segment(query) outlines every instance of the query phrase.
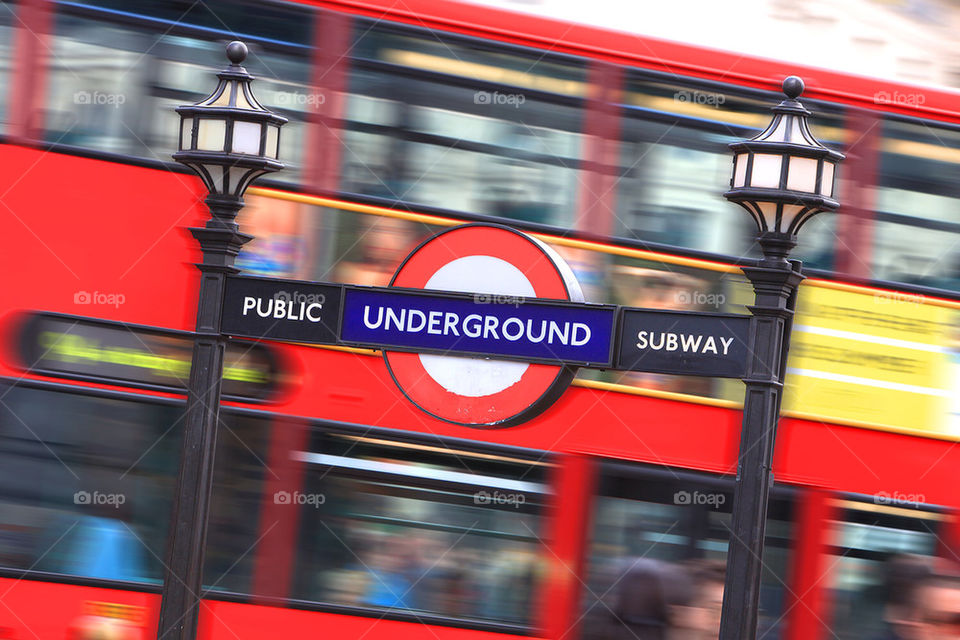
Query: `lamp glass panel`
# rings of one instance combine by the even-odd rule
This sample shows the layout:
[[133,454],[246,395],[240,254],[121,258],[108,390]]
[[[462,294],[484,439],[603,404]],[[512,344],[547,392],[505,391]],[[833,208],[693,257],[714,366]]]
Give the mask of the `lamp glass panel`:
[[180,150],[188,149],[192,149],[192,137],[193,117],[189,118],[182,118],[181,129]]
[[775,189],[780,187],[780,180],[782,156],[773,154],[755,154],[752,166],[751,182],[750,187],[773,188]]
[[764,138],[764,141],[775,142],[784,142],[786,139],[789,116],[782,115],[775,128],[768,137]]
[[261,124],[256,122],[251,122],[235,121],[233,129],[232,152],[254,155],[259,155],[260,151],[261,129]]
[[267,130],[267,135],[265,147],[265,154],[273,158],[277,159],[279,154],[279,126],[268,125]]
[[774,231],[778,230],[776,226],[776,220],[775,220],[777,204],[776,203],[766,202],[757,202],[756,204],[759,208],[764,220],[767,231]]
[[781,225],[781,230],[787,232],[796,232],[792,227],[795,219],[800,213],[806,209],[806,207],[802,205],[784,205],[783,209]]
[[236,103],[236,107],[248,110],[254,110],[259,111],[260,109],[251,104],[246,95],[246,91],[249,90],[249,85],[246,84],[242,85],[238,85],[237,90]]
[[208,105],[209,106],[226,107],[231,106],[231,93],[236,90],[237,81],[228,81],[225,86],[224,90],[216,100]]
[[229,169],[229,189],[232,194],[238,196],[242,196],[242,191],[238,191],[238,187],[245,186],[243,183],[244,176],[251,170],[244,168],[233,167]]
[[810,193],[816,193],[816,183],[818,160],[814,158],[794,157],[790,157],[790,161],[787,184],[787,189],[794,191],[800,191]]
[[801,127],[801,120],[797,117],[791,117],[792,125],[791,133],[789,142],[796,144],[802,144],[808,146],[810,146],[808,141],[803,134]]
[[224,151],[226,131],[226,120],[205,118],[199,120],[197,142],[196,149],[203,151]]
[[748,161],[748,153],[742,153],[738,155],[737,153],[734,171],[733,187],[737,188],[745,186],[746,174],[746,169]]
[[824,163],[820,190],[820,194],[829,197],[833,197],[835,163],[826,161]]

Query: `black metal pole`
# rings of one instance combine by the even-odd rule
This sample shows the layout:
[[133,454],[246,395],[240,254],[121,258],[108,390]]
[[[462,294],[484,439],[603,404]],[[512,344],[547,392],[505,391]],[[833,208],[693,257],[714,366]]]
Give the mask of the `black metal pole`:
[[756,304],[749,308],[754,317],[750,362],[745,382],[746,389],[727,563],[727,570],[722,609],[720,640],[753,640],[757,637],[760,588],[763,565],[762,560],[769,492],[773,482],[772,468],[776,430],[780,411],[787,356],[798,287],[803,278],[799,262],[785,260],[795,240],[762,238],[765,257],[754,266],[743,267],[743,272],[754,287]]
[[202,249],[203,262],[197,265],[201,272],[201,278],[194,345],[190,372],[182,448],[165,559],[163,589],[157,636],[158,640],[194,640],[196,633],[203,576],[204,557],[219,415],[224,354],[227,340],[220,334],[223,295],[226,276],[239,271],[233,266],[239,250],[252,237],[239,232],[235,219],[243,204],[242,198],[211,196],[205,199],[212,215],[205,227],[189,229]]

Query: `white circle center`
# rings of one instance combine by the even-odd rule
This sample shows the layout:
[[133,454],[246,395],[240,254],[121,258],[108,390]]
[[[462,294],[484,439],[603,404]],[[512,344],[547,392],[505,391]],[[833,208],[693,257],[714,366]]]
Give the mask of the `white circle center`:
[[[511,296],[535,297],[535,291],[531,283],[521,271],[505,260],[487,255],[472,255],[453,260],[436,271],[423,288],[427,289]],[[447,356],[420,354],[421,363],[429,375],[447,391],[461,396],[476,397],[491,395],[502,391],[517,383],[528,368],[528,363]]]

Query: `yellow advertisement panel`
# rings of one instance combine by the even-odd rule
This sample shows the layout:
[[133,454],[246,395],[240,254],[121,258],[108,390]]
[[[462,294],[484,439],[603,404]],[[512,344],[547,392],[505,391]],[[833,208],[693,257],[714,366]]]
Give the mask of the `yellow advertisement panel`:
[[921,296],[894,292],[841,290],[811,283],[802,287],[788,362],[787,390],[783,407],[785,411],[820,417],[825,420],[838,419],[956,436],[960,436],[960,419],[956,401],[960,393],[960,368],[957,326],[960,314],[957,310],[932,303]]

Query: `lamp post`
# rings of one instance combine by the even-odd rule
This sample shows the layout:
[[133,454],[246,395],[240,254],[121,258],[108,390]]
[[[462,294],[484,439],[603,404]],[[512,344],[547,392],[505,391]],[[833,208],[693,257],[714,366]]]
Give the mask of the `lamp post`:
[[806,120],[810,114],[797,99],[805,87],[800,79],[792,75],[783,81],[784,100],[773,109],[774,116],[768,128],[752,139],[729,144],[735,155],[731,188],[723,196],[745,208],[757,224],[763,259],[742,269],[755,290],[755,304],[750,308],[754,321],[747,375],[744,379],[746,389],[721,624],[720,640],[752,640],[756,638],[764,540],[769,491],[773,481],[772,468],[775,436],[780,409],[787,352],[798,287],[803,278],[799,261],[786,260],[796,243],[798,229],[817,212],[834,210],[840,205],[834,198],[836,166],[845,156],[820,144],[811,133]]
[[235,40],[225,48],[230,65],[218,74],[219,84],[212,94],[197,104],[176,108],[181,118],[178,151],[172,158],[199,173],[209,193],[205,201],[212,215],[204,227],[189,229],[202,249],[201,277],[194,344],[188,390],[181,459],[177,477],[167,549],[157,638],[165,640],[190,640],[195,639],[202,584],[207,525],[212,482],[226,339],[220,333],[223,294],[226,276],[239,271],[233,266],[240,249],[252,237],[239,232],[235,219],[243,204],[242,196],[248,185],[258,176],[284,168],[279,156],[279,132],[286,119],[263,108],[253,95],[249,84],[253,78],[241,65],[247,54],[247,46]]

